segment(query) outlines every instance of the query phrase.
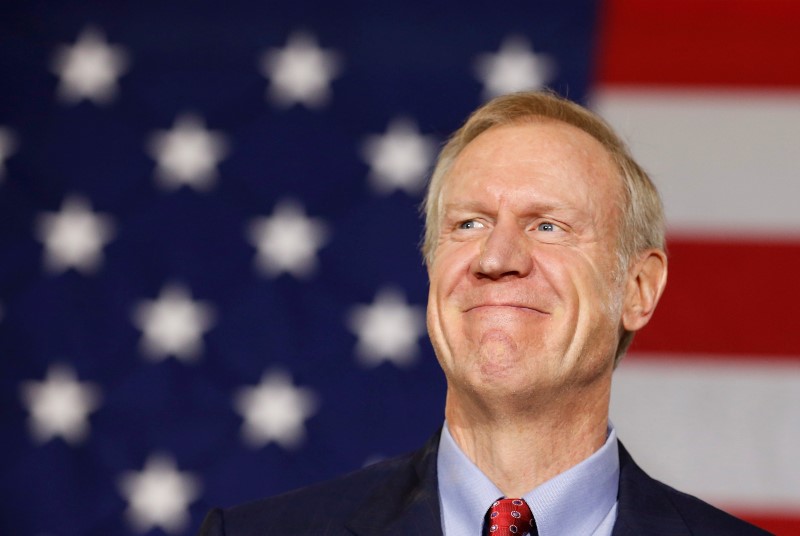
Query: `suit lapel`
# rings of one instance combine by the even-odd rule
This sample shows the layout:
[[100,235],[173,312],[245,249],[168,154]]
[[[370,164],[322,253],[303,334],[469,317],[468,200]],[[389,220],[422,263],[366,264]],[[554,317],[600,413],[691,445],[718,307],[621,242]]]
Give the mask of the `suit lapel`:
[[403,536],[413,535],[442,536],[441,519],[436,472],[436,464],[440,434],[436,433],[421,450],[416,452],[409,463],[394,474],[372,494],[347,524],[347,528],[356,536],[374,536],[378,535]]
[[620,466],[620,482],[619,486],[617,519],[611,536],[636,536],[644,534],[655,536],[689,536],[691,532],[663,489],[636,464],[620,442],[619,446]]

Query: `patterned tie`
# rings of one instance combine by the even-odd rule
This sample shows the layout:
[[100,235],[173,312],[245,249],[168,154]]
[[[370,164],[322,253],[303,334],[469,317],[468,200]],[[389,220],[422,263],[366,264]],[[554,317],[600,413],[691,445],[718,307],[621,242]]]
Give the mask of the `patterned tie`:
[[492,504],[487,513],[486,520],[486,534],[493,536],[522,536],[526,535],[537,536],[538,532],[536,526],[532,513],[526,502],[522,499],[500,499]]

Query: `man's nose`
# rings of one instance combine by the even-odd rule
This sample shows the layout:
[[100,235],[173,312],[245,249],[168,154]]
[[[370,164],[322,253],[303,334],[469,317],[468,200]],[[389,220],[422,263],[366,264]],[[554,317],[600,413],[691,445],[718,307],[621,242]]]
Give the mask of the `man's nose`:
[[481,246],[480,254],[473,260],[472,271],[478,278],[500,279],[506,277],[526,277],[534,267],[530,249],[531,243],[524,230],[516,222],[508,221],[499,221],[488,234]]

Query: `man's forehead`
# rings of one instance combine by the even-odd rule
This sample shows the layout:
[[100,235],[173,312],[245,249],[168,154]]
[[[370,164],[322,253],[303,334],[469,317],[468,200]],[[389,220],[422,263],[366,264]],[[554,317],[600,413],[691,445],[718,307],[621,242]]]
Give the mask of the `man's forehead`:
[[[480,147],[486,147],[488,139],[501,138],[527,144],[527,149],[524,156],[536,155],[549,148],[558,147],[568,148],[576,152],[586,152],[591,153],[600,160],[611,161],[611,156],[602,142],[586,131],[569,123],[550,118],[533,117],[505,124],[495,125],[483,131],[468,142],[456,157],[456,163],[464,156],[476,151]],[[497,146],[496,155],[503,155],[503,146]]]
[[502,181],[506,168],[522,169],[528,164],[531,168],[531,179],[575,182],[576,188],[580,182],[592,188],[623,190],[623,186],[620,172],[611,154],[603,144],[588,133],[570,124],[554,120],[538,120],[529,122],[493,126],[471,140],[455,158],[443,179],[442,190],[450,190],[455,183],[495,177]]

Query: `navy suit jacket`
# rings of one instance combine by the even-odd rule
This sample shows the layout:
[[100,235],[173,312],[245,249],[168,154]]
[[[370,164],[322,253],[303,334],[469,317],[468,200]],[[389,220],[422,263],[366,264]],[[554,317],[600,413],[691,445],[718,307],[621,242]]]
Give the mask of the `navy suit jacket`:
[[[376,464],[337,479],[226,510],[214,509],[207,516],[200,530],[200,536],[292,536],[433,536],[442,534],[436,467],[439,434],[435,434],[421,450]],[[617,517],[612,536],[652,535],[657,536],[761,536],[769,534],[691,496],[677,491],[651,478],[636,465],[620,443],[620,476]]]

